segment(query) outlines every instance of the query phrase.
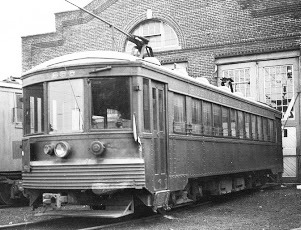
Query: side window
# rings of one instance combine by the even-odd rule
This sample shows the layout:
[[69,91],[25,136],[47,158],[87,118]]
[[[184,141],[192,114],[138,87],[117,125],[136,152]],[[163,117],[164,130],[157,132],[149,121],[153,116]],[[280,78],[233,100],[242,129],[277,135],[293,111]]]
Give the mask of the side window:
[[150,102],[149,94],[150,96],[149,89],[149,80],[147,79],[143,79],[143,105],[144,123],[144,131],[149,131],[150,133],[150,105],[149,100]]
[[24,129],[24,133],[27,134],[39,133],[44,131],[44,102],[43,104],[44,98],[44,93],[43,84],[35,84],[37,85],[32,85],[24,88],[24,109],[25,111],[24,116],[25,114],[24,122],[25,120]]
[[255,115],[251,115],[251,137],[253,140],[257,140],[258,138],[256,128],[256,117]]
[[237,115],[238,119],[237,125],[238,129],[237,127],[238,134],[237,132],[238,135],[236,135],[240,138],[244,138],[244,125],[243,112],[241,111],[237,111]]
[[230,131],[229,126],[229,108],[223,107],[222,108],[222,122],[223,136],[229,136],[229,129]]
[[232,109],[230,110],[230,114],[231,124],[230,122],[231,126],[231,135],[232,137],[236,137],[236,111]]
[[221,110],[221,106],[219,105],[213,104],[213,135],[216,136],[221,136],[222,134],[222,123]]
[[207,102],[204,101],[203,104],[203,120],[204,134],[211,135],[212,135],[212,112],[211,103]]
[[158,100],[159,98],[158,104],[159,108],[158,106],[159,112],[159,129],[160,131],[164,131],[165,124],[163,123],[165,123],[164,110],[164,91],[162,89],[158,89]]
[[174,132],[179,133],[186,133],[186,122],[185,105],[186,107],[185,101],[185,97],[181,95],[175,94],[174,95],[174,101],[173,99],[174,105],[174,125],[173,123]]
[[250,130],[251,126],[250,121],[250,114],[248,113],[244,113],[245,117],[245,137],[249,139],[250,137]]
[[18,93],[15,93],[15,107],[13,109],[13,122],[18,125],[22,126],[23,118],[23,104],[21,100],[22,100],[22,94]]
[[158,123],[157,116],[157,101],[158,101],[157,99],[156,88],[152,88],[152,99],[153,115],[153,127],[156,128],[157,128]]
[[267,118],[263,118],[263,133],[264,141],[269,141],[270,137],[269,138],[269,134],[268,130],[269,132],[268,127],[268,120]]
[[274,121],[270,119],[268,120],[269,124],[268,123],[269,131],[269,138],[270,136],[269,141],[274,142],[275,142],[275,138],[274,125]]
[[257,116],[257,126],[258,136],[258,140],[263,140],[263,136],[262,123],[262,118],[259,116]]
[[193,99],[192,100],[191,104],[192,108],[192,133],[195,134],[202,134],[202,115],[201,108],[202,104],[201,100]]

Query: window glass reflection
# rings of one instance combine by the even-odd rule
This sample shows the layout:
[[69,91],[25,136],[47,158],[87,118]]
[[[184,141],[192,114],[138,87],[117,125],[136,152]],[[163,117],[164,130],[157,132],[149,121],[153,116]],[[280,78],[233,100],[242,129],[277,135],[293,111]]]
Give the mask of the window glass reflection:
[[93,129],[110,129],[131,128],[131,118],[130,95],[130,86],[128,77],[116,77],[112,78],[107,78],[97,79],[91,80],[92,96],[92,116],[91,125]]
[[76,80],[72,80],[52,82],[48,83],[48,95],[49,117],[49,129],[50,133],[65,133],[83,131],[83,79],[76,79]]
[[25,134],[29,134],[40,133],[44,131],[44,108],[43,110],[44,102],[44,97],[43,84],[34,84],[36,85],[29,86],[24,88],[24,114],[25,118],[24,131]]

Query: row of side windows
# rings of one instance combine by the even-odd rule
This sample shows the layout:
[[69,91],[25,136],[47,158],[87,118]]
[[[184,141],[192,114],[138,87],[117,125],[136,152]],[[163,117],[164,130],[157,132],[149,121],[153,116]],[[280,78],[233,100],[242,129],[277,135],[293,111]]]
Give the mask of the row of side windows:
[[[178,94],[174,94],[174,111],[173,132],[181,134],[202,135],[228,137],[265,141],[275,142],[276,139],[275,134],[275,127],[274,120],[257,115],[234,109],[228,107],[198,99],[191,98],[190,108],[186,108],[186,97]],[[187,113],[186,109],[191,109],[191,122],[187,122]]]

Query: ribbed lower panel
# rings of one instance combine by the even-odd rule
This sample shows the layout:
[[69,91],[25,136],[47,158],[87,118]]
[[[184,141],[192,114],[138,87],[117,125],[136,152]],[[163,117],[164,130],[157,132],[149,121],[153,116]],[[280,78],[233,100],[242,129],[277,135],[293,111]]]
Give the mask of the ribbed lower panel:
[[145,186],[145,170],[144,163],[128,163],[124,164],[109,164],[65,165],[39,165],[31,166],[31,173],[23,173],[23,188],[46,189],[91,189],[93,188],[102,189],[131,188],[141,188]]
[[4,172],[0,172],[0,178],[7,178],[13,180],[20,180],[22,178],[21,171],[20,169],[20,171],[16,171],[15,173],[15,171],[9,172],[10,171]]

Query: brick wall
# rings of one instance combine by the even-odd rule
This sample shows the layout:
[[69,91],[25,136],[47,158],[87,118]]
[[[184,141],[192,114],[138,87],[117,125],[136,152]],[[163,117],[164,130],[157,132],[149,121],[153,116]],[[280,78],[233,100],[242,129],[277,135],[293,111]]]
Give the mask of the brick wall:
[[[188,60],[188,71],[191,76],[212,76],[215,59],[219,57],[233,56],[272,52],[296,49],[300,49],[301,31],[301,0],[184,0],[154,0],[150,1],[142,0],[95,0],[88,4],[85,8],[111,23],[127,32],[131,32],[138,24],[146,19],[146,9],[152,9],[154,18],[167,22],[176,32],[182,49],[155,53],[162,62],[176,62],[180,60]],[[112,50],[123,51],[126,37],[117,31],[114,32],[115,36],[113,45],[111,30],[108,25],[83,12],[77,10],[56,14],[56,32],[24,37],[22,38],[23,72],[45,61],[62,55],[79,51],[96,50]]]

